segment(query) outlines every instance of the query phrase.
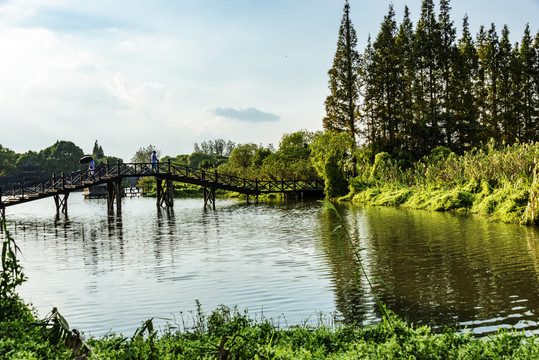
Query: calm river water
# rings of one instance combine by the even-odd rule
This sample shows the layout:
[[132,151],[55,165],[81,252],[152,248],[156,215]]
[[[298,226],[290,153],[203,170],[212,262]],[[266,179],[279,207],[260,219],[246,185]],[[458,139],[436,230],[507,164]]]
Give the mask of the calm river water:
[[[334,316],[347,322],[373,323],[380,320],[379,312],[364,279],[360,280],[361,293],[356,287],[354,277],[356,266],[349,248],[343,245],[341,254],[334,229],[338,224],[334,215],[323,212],[319,202],[298,202],[247,204],[234,200],[217,199],[217,211],[203,211],[203,199],[175,200],[173,212],[157,211],[154,199],[136,198],[123,199],[122,215],[107,216],[106,200],[84,200],[82,194],[76,193],[69,197],[69,217],[55,220],[53,199],[45,199],[6,209],[8,225],[23,253],[23,264],[28,280],[20,289],[21,296],[34,304],[42,316],[56,306],[73,327],[98,336],[112,331],[129,336],[148,318],[168,318],[171,323],[181,324],[181,319],[190,320],[195,309],[195,300],[200,301],[203,311],[209,312],[222,304],[248,310],[253,318],[273,318],[274,322],[282,326],[306,322],[317,324],[321,312],[327,322]],[[342,205],[338,207],[357,246],[366,249],[361,252],[362,260],[375,285],[377,293],[390,309],[412,322],[437,326],[458,326],[480,335],[490,333],[501,327],[513,327],[539,333],[539,265],[537,245],[539,234],[537,229],[489,222],[486,218],[392,208]],[[379,275],[391,289],[376,279]],[[167,320],[158,320],[163,326]]]

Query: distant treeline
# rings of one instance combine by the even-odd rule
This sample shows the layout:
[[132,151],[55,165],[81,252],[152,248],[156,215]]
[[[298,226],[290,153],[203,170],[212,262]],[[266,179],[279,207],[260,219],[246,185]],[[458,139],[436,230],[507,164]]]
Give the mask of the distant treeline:
[[[475,37],[470,33],[467,16],[463,19],[460,38],[450,15],[450,0],[440,0],[438,15],[432,0],[422,0],[420,20],[414,25],[410,19],[409,9],[405,7],[403,21],[397,25],[392,4],[374,40],[370,38],[363,54],[354,56],[354,39],[347,42],[345,37],[356,36],[347,14],[349,10],[346,3],[334,66],[329,72],[331,94],[326,101],[327,116],[324,120],[325,130],[346,130],[364,139],[373,149],[373,153],[384,151],[400,158],[415,160],[430,153],[436,146],[445,146],[460,154],[492,138],[499,142],[526,142],[539,140],[539,33],[532,35],[528,23],[520,42],[512,44],[509,38],[509,28],[504,26],[499,35],[494,23],[488,28],[481,26]],[[347,71],[342,67],[351,64],[357,71],[356,81],[357,91],[347,81]],[[356,103],[352,112],[344,108],[356,98]],[[355,126],[347,119],[348,113],[353,113]]]
[[210,155],[219,156],[224,156],[229,157],[232,151],[236,147],[235,143],[229,140],[227,141],[219,138],[219,139],[204,141],[199,145],[196,141],[194,144],[194,153],[202,153]]
[[[38,172],[49,175],[53,173],[59,174],[63,172],[67,173],[77,170],[81,168],[79,161],[84,154],[83,150],[71,141],[57,141],[55,144],[37,152],[31,150],[24,153],[17,153],[9,148],[3,147],[0,143],[0,176],[12,176],[21,172]],[[92,155],[96,161],[96,163],[108,160],[115,163],[119,158],[113,157],[106,157],[102,148],[96,140],[93,150]],[[86,168],[87,164],[82,167]]]

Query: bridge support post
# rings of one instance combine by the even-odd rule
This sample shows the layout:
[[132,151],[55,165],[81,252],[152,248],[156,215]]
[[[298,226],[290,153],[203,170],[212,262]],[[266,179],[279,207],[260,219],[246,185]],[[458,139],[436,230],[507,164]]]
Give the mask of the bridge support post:
[[170,179],[166,179],[164,180],[156,178],[157,190],[157,208],[164,206],[171,208],[173,207],[173,181]]
[[256,192],[255,199],[255,203],[258,204],[259,196],[258,182],[258,178],[255,178],[255,188]]
[[67,216],[68,212],[68,210],[67,201],[70,193],[68,191],[67,193],[61,194],[57,194],[53,196],[55,202],[56,208],[56,214],[58,217],[61,213]]
[[[5,208],[2,203],[2,189],[0,186],[0,220],[4,221],[5,223]],[[3,228],[1,225],[0,227],[0,232],[4,231],[3,230]]]
[[[4,208],[1,204],[0,207],[0,221],[3,221],[5,224],[6,219],[5,212],[5,206]],[[3,232],[3,228],[4,227],[0,226],[0,232]],[[1,202],[1,198],[0,200]]]
[[204,196],[204,210],[211,206],[214,211],[215,209],[215,187],[213,187],[209,189],[205,187],[203,188]]
[[114,213],[114,203],[116,200],[116,209],[118,214],[122,213],[121,212],[121,198],[122,190],[120,181],[114,181],[110,182],[107,182],[107,205],[108,213],[110,214]]

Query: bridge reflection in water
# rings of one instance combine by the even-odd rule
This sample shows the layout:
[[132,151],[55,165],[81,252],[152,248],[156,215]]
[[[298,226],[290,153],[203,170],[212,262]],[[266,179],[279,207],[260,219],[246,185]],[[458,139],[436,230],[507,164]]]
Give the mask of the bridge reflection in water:
[[121,198],[123,196],[122,179],[127,178],[154,177],[157,185],[157,207],[173,208],[173,183],[178,182],[197,185],[203,187],[204,201],[204,208],[210,208],[215,209],[215,191],[219,189],[236,192],[246,195],[248,203],[253,196],[257,203],[260,194],[280,193],[285,196],[298,198],[309,197],[319,197],[323,196],[324,181],[319,179],[309,180],[283,180],[278,181],[264,180],[254,180],[221,174],[216,171],[208,171],[192,168],[183,165],[173,164],[170,160],[164,163],[159,163],[154,171],[151,163],[123,163],[117,162],[114,166],[107,163],[97,167],[92,175],[86,171],[77,171],[67,174],[52,174],[51,179],[47,181],[17,186],[4,190],[0,187],[0,216],[5,219],[5,208],[11,206],[48,197],[53,197],[56,207],[57,216],[61,213],[67,215],[69,193],[105,183],[108,213],[113,213],[115,206],[117,213],[121,212]]

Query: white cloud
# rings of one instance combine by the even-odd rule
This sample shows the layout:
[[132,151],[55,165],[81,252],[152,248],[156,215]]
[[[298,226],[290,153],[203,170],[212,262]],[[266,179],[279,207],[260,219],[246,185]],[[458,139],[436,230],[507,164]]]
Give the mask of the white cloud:
[[150,82],[134,87],[129,87],[126,82],[125,77],[122,73],[117,73],[111,81],[104,84],[105,88],[124,106],[117,111],[119,117],[133,123],[140,123],[148,121],[159,121],[153,115],[155,110],[161,105],[167,102],[170,98],[170,94],[167,93],[164,84]]
[[213,110],[213,113],[218,116],[236,120],[256,123],[259,122],[273,122],[279,120],[279,116],[268,112],[264,112],[252,107],[243,109],[225,108],[217,108]]
[[[191,152],[193,142],[220,137],[236,142],[277,143],[283,133],[302,129],[319,130],[324,112],[323,102],[327,93],[327,72],[332,64],[343,3],[335,0],[277,0],[269,2],[235,1],[164,1],[146,2],[58,0],[14,0],[0,3],[0,119],[2,144],[16,151],[39,150],[51,145],[58,139],[72,140],[89,152],[96,138],[107,153],[129,159],[136,150],[151,143],[168,155]],[[531,0],[503,5],[501,0],[495,0],[496,5],[489,8],[489,15],[499,28],[507,21],[518,38],[528,17],[533,34],[537,30],[538,6]],[[357,31],[360,52],[366,41],[368,33],[377,34],[389,2],[352,3],[352,20]],[[481,15],[475,3],[453,0],[455,25],[459,28],[463,9],[468,9],[471,23]],[[410,5],[414,21],[419,15],[419,2]],[[398,20],[405,0],[394,0]],[[511,19],[504,21],[509,9],[513,9]]]

